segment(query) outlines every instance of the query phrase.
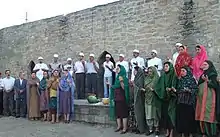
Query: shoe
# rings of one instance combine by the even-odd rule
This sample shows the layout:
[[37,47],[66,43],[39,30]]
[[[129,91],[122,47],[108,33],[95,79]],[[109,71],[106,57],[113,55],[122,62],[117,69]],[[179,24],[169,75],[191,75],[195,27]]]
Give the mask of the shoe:
[[157,137],[161,134],[160,133],[159,131],[155,131],[155,136]]
[[119,134],[126,134],[127,132],[127,130],[123,131]]
[[20,116],[15,116],[15,118],[20,118]]
[[138,130],[136,130],[135,134],[140,134],[142,133]]
[[122,129],[120,128],[119,128],[114,131],[117,132],[118,132]]
[[144,134],[147,136],[151,136],[149,135],[153,134],[153,131],[148,131]]

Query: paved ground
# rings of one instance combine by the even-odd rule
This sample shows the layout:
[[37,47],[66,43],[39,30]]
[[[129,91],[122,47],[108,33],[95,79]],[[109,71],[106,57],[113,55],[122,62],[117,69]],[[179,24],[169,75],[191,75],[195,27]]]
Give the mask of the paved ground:
[[2,117],[4,118],[0,118],[0,137],[147,137],[143,135],[138,135],[130,134],[130,133],[123,135],[118,134],[120,133],[114,133],[114,129],[100,126],[97,126],[79,123],[65,124],[59,123],[61,124],[52,124],[45,122],[45,123],[38,121],[37,122],[29,121],[25,119],[16,119],[12,117]]

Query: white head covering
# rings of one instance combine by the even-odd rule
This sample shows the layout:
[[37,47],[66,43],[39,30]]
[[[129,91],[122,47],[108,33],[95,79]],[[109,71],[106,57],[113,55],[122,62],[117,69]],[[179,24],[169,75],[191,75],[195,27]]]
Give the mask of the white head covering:
[[151,52],[157,54],[158,52],[156,50],[152,50]]
[[58,58],[58,54],[54,54],[54,58]]
[[176,46],[178,46],[179,47],[183,45],[180,43],[176,43],[175,47]]
[[72,59],[70,58],[68,58],[67,61],[72,61]]
[[80,52],[82,53],[79,53],[79,56],[83,56],[84,58],[84,53]]
[[107,54],[106,53],[106,58],[111,58],[111,55]]
[[119,57],[123,57],[124,58],[125,57],[124,54],[120,54]]
[[94,54],[90,54],[89,57],[94,57],[95,55]]
[[38,57],[38,60],[43,60],[43,57],[39,56],[41,57]]
[[139,50],[135,49],[134,48],[133,53],[139,53]]

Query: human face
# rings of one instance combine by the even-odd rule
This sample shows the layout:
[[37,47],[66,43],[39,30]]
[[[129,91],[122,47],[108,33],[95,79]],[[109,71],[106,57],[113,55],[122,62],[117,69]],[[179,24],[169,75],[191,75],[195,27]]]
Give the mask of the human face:
[[184,68],[182,68],[181,71],[181,76],[184,77],[187,75],[187,70]]
[[119,61],[123,61],[125,59],[123,57],[119,56]]
[[139,53],[133,52],[133,56],[136,57],[140,56],[139,55]]
[[47,76],[47,72],[43,72],[43,77],[46,78],[47,78],[48,74]]
[[64,71],[64,75],[67,76],[68,76],[68,71]]
[[10,71],[8,69],[5,73],[8,78],[10,75]]
[[58,60],[58,58],[56,57],[54,57],[54,62],[57,62]]
[[84,56],[79,56],[79,60],[83,60]]
[[53,74],[53,76],[57,77],[59,75],[58,71],[54,71]]
[[180,47],[179,50],[180,53],[182,53],[186,50],[182,47]]
[[110,58],[108,57],[106,57],[106,61],[110,61]]
[[120,71],[120,67],[118,65],[116,68],[116,73],[118,74]]
[[196,47],[195,50],[196,50],[196,54],[199,54],[201,52],[201,48]]
[[42,63],[44,61],[41,59],[40,58],[39,63]]
[[202,65],[202,69],[205,71],[206,70],[208,70],[209,66],[210,65],[206,62],[205,61]]
[[177,52],[179,52],[180,49],[179,46],[175,46]]
[[72,62],[73,61],[69,60],[68,59],[67,64],[71,64]]
[[165,64],[164,67],[164,71],[167,72],[168,72],[170,68],[168,64]]
[[36,74],[34,73],[32,73],[31,76],[33,79],[36,78]]
[[152,52],[151,53],[152,58],[156,57],[156,53]]
[[150,68],[148,68],[148,75],[151,76],[153,75],[153,70]]
[[94,60],[94,57],[90,56],[89,59],[91,62]]
[[23,79],[24,79],[25,74],[24,73],[20,73],[20,78]]

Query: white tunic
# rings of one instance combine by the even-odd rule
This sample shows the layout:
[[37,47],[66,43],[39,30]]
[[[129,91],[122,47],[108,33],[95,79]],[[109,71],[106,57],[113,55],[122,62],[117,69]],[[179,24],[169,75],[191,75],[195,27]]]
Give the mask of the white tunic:
[[134,67],[137,66],[132,63],[137,63],[138,66],[142,68],[144,68],[145,64],[145,63],[144,59],[138,56],[139,57],[133,58],[131,60],[132,73],[131,76],[131,81],[134,81],[134,76],[135,78],[134,71]]
[[116,64],[116,66],[120,64],[121,65],[124,67],[127,73],[129,72],[129,66],[128,62],[123,60],[124,61],[118,61]]
[[33,71],[34,69],[34,71],[39,69],[40,70],[36,72],[36,76],[37,76],[39,80],[42,80],[43,76],[43,70],[41,69],[48,70],[49,70],[48,66],[44,63],[37,63],[34,68]]
[[160,72],[163,68],[162,60],[160,58],[154,57],[156,58],[153,58],[149,60],[148,60],[147,64],[148,62],[148,67],[155,66],[157,66],[158,75],[160,76]]
[[178,52],[177,52],[173,54],[172,61],[174,67],[176,62],[176,61],[179,54]]
[[110,60],[109,62],[105,61],[103,64],[104,70],[104,77],[112,77],[112,72],[105,66],[107,66],[111,69],[115,68],[114,67],[114,65]]

